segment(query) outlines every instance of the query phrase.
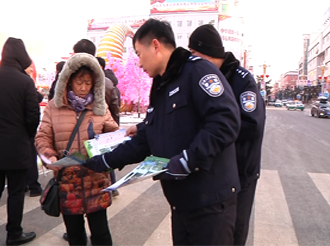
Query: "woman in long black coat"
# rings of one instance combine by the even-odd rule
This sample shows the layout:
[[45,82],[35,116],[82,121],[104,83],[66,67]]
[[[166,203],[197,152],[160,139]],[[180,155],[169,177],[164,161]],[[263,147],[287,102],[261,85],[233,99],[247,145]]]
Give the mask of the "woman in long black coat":
[[8,222],[6,227],[7,231],[7,245],[20,244],[33,240],[36,236],[34,232],[24,233],[21,224],[22,220],[26,181],[26,173],[28,168],[33,164],[31,161],[31,146],[30,139],[35,136],[40,117],[39,106],[35,86],[33,80],[23,71],[32,64],[22,40],[10,37],[4,44],[2,54],[2,59],[0,67],[0,167],[0,198],[5,186],[5,180],[7,177],[8,194],[7,209]]

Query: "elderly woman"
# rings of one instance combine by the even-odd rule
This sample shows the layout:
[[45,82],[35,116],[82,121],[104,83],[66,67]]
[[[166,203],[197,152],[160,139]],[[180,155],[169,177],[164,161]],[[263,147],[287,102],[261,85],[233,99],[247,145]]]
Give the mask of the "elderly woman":
[[[39,130],[35,139],[37,151],[47,157],[54,162],[63,157],[63,153],[67,146],[72,132],[83,110],[87,110],[72,144],[69,153],[78,152],[86,156],[88,155],[84,146],[84,141],[92,138],[97,134],[118,130],[118,126],[111,116],[105,102],[105,95],[104,74],[95,58],[88,54],[80,53],[74,55],[68,60],[63,68],[56,86],[54,100],[51,100],[46,106]],[[87,245],[87,240],[84,222],[84,213],[86,215],[91,233],[91,241],[92,245],[112,245],[112,240],[107,220],[106,209],[111,203],[111,194],[107,192],[101,192],[101,190],[109,185],[110,181],[107,174],[103,173],[96,173],[79,165],[63,168],[62,176],[60,182],[60,206],[67,232],[70,245]],[[50,165],[47,165],[48,168],[55,170],[55,176],[58,175],[57,169]]]

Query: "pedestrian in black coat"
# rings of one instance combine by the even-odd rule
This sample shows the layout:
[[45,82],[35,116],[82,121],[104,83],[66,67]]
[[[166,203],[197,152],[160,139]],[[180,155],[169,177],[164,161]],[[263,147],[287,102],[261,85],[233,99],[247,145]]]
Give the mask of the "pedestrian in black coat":
[[[27,173],[26,192],[30,190],[30,197],[40,196],[42,194],[42,190],[41,185],[38,181],[39,175],[39,173],[37,161],[37,151],[36,151],[34,138],[30,138],[31,146],[31,150],[32,152],[31,161],[33,164],[29,169],[28,167]],[[33,80],[33,69],[31,65],[29,68],[25,69],[26,74],[32,78]],[[44,95],[37,90],[37,95],[38,101],[39,103],[43,101]]]
[[[119,89],[113,85],[116,83],[112,81],[115,80],[117,85],[118,81],[118,80],[114,74],[113,75],[113,72],[109,79],[105,73],[105,99],[108,106],[111,114],[113,118],[119,126],[119,119],[120,119],[119,115],[120,103],[120,99],[118,99],[117,96],[115,88]],[[106,62],[105,61],[102,57],[96,57],[100,65],[102,70],[105,72],[106,71],[104,70]],[[116,183],[116,175],[114,170],[113,170],[111,171],[110,172],[111,184],[112,184]],[[114,197],[119,195],[119,193],[117,189],[116,189],[112,191],[112,196]],[[112,73],[112,70],[106,70],[107,71],[111,71]],[[114,100],[116,97],[117,99],[118,100]],[[109,72],[107,72],[108,74],[109,76]]]
[[0,67],[0,170],[0,194],[1,196],[5,186],[5,179],[7,178],[8,195],[7,206],[7,210],[8,222],[6,227],[7,231],[7,245],[13,245],[25,243],[34,239],[36,235],[34,232],[24,233],[21,226],[25,193],[27,169],[31,167],[31,144],[30,139],[35,136],[40,116],[39,107],[36,90],[33,80],[23,71],[32,64],[22,40],[10,37],[4,44],[2,54],[2,59]]
[[241,191],[237,195],[237,212],[234,237],[234,245],[245,245],[248,234],[250,218],[257,182],[260,176],[261,151],[265,122],[265,104],[259,91],[255,80],[248,70],[240,66],[240,63],[231,52],[225,52],[221,38],[217,30],[210,23],[199,27],[191,34],[189,42],[189,47],[193,54],[210,61],[216,65],[225,76],[231,86],[236,98],[240,111],[240,115],[242,123],[238,138],[235,143],[238,169],[241,187]]
[[54,98],[55,89],[57,81],[59,77],[60,72],[61,72],[63,67],[65,63],[66,62],[62,61],[56,64],[56,73],[55,78],[51,85],[48,96],[48,101],[49,101]]
[[[118,79],[114,73],[111,69],[105,69],[105,76],[110,79],[113,83],[114,87],[115,87],[118,99],[118,103],[120,109],[121,106],[121,97],[119,88],[117,87],[118,83]],[[119,121],[118,124],[119,126]]]

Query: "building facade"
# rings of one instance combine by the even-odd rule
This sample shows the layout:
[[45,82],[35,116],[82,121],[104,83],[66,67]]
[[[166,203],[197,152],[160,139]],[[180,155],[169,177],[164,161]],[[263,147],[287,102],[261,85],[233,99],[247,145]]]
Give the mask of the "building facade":
[[[192,32],[198,27],[204,24],[212,24],[219,32],[222,38],[225,50],[233,52],[237,59],[244,65],[243,40],[243,19],[238,16],[238,9],[239,5],[237,0],[174,0],[169,2],[165,1],[151,1],[150,6],[150,15],[146,16],[134,16],[114,18],[104,18],[88,20],[87,38],[91,40],[98,46],[102,38],[105,34],[109,27],[116,24],[123,23],[130,25],[134,33],[143,22],[150,18],[168,21],[171,25],[174,32],[177,46],[188,48],[189,38]],[[123,59],[125,60],[129,51],[132,47],[132,38],[126,38],[123,49]]]
[[308,48],[308,55],[307,59],[308,67],[308,79],[310,82],[311,86],[320,86],[322,90],[320,90],[322,94],[329,91],[330,85],[329,87],[330,81],[330,6],[326,12],[325,11],[324,18],[324,22],[320,32],[313,35],[311,35],[310,44]]

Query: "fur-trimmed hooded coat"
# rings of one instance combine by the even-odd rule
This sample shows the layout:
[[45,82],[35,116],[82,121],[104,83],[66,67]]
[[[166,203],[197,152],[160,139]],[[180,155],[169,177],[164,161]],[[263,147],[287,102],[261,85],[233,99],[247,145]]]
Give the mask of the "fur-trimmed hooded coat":
[[[49,158],[55,156],[59,159],[63,157],[63,152],[66,148],[72,132],[77,122],[77,114],[67,100],[67,85],[72,74],[78,70],[81,66],[88,66],[96,73],[96,80],[93,87],[94,97],[94,102],[86,106],[87,112],[81,124],[70,149],[69,154],[77,151],[86,156],[87,152],[84,146],[84,141],[92,138],[97,134],[114,131],[119,129],[117,123],[113,120],[105,102],[105,96],[104,73],[101,69],[98,62],[95,57],[85,53],[80,53],[72,56],[65,64],[57,82],[54,99],[49,102],[46,106],[39,130],[36,136],[35,141],[38,152]],[[60,202],[62,214],[81,214],[95,212],[110,206],[111,202],[110,193],[100,191],[109,185],[110,181],[107,174],[101,173],[97,173],[78,165],[64,168],[60,184]]]

